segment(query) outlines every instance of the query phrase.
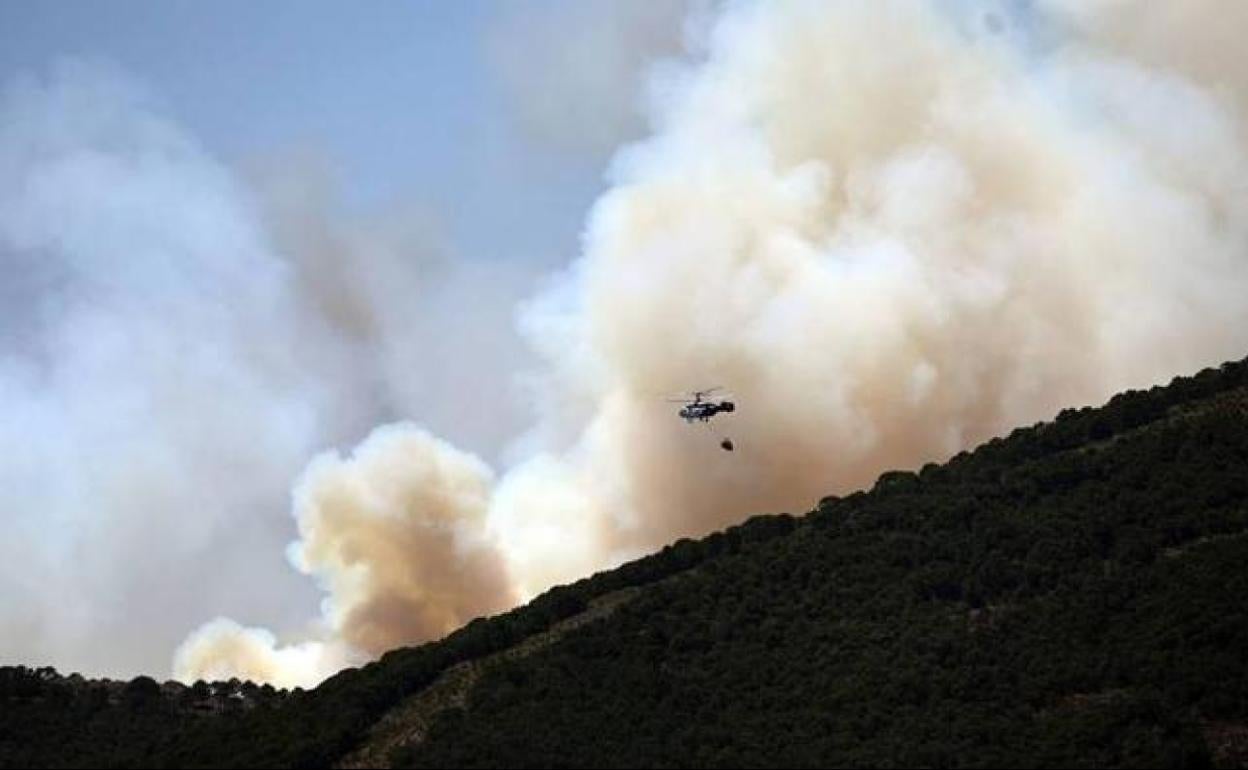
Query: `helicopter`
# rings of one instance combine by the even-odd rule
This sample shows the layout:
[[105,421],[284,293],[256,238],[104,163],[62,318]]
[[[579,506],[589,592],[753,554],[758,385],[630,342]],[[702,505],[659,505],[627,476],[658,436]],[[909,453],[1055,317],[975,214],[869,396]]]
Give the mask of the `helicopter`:
[[[708,398],[711,394],[723,389],[717,387],[706,390],[694,391],[690,394],[693,398],[685,397],[667,400],[684,404],[677,414],[687,422],[691,424],[696,420],[706,424],[713,417],[722,412],[730,413],[735,411],[735,403],[726,399],[715,400]],[[721,449],[731,452],[735,449],[733,441],[726,437],[720,443]]]
[[735,412],[735,404],[728,400],[709,400],[706,396],[723,389],[719,387],[691,392],[691,397],[668,399],[672,402],[683,403],[684,405],[678,412],[679,416],[689,423],[696,421],[707,422],[716,415],[722,412]]

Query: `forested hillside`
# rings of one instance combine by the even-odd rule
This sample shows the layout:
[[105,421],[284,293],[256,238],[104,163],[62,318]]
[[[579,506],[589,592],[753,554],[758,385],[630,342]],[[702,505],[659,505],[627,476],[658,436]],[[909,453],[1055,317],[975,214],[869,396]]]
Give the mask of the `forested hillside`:
[[234,683],[217,706],[214,691],[127,685],[109,695],[52,674],[8,669],[0,679],[0,765],[322,766],[391,763],[403,766],[1077,766],[1244,765],[1248,755],[1248,360],[1146,391],[1119,395],[1100,409],[1074,410],[918,472],[886,472],[870,491],[825,500],[805,516],[766,515],[698,541],[681,541],[648,558],[548,593],[524,608],[472,624],[438,643],[392,652],[370,666],[341,673],[313,691],[280,694]]

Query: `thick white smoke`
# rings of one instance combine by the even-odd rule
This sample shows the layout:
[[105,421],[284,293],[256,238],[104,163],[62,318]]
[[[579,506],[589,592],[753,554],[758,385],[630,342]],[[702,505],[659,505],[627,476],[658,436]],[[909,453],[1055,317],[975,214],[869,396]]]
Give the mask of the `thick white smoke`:
[[[3,282],[0,384],[3,506],[12,535],[0,549],[4,593],[25,598],[0,610],[19,643],[4,654],[105,669],[140,665],[178,629],[213,615],[277,618],[284,636],[220,619],[194,633],[176,654],[179,677],[240,675],[302,685],[396,645],[432,638],[468,619],[685,535],[703,533],[759,511],[805,509],[820,496],[867,484],[882,470],[938,460],[1021,423],[1242,354],[1248,346],[1248,85],[1222,4],[1074,3],[792,2],[718,5],[695,62],[665,69],[650,84],[652,136],[619,152],[585,230],[582,257],[521,309],[518,329],[540,363],[527,377],[538,419],[522,433],[511,411],[496,425],[499,384],[525,360],[486,319],[521,295],[525,273],[459,267],[393,218],[348,222],[301,183],[262,190],[264,205],[131,90],[78,67],[8,89],[0,109],[0,258],[19,281]],[[380,428],[349,456],[321,455],[295,484],[293,569],[242,567],[291,536],[277,496],[307,458],[379,421],[405,416],[486,453],[508,443],[499,472],[414,424]],[[664,395],[714,385],[730,387],[740,408],[708,428],[680,423]],[[311,575],[327,595],[316,615],[296,573]]]
[[[230,172],[162,113],[161,105],[123,74],[99,63],[72,61],[4,83],[0,98],[0,513],[8,535],[0,546],[2,662],[52,665],[93,674],[128,675],[153,668],[202,618],[226,613],[319,637],[323,623],[302,629],[318,602],[317,588],[277,557],[291,538],[287,499],[290,482],[316,451],[360,437],[376,423],[409,414],[487,456],[500,450],[522,420],[518,402],[508,397],[507,374],[526,360],[511,325],[511,305],[528,291],[532,265],[494,265],[448,258],[429,219],[406,209],[348,218],[334,199],[332,183],[308,157],[272,158],[249,179]],[[488,414],[458,381],[497,382]],[[333,654],[316,671],[343,665]]]
[[380,427],[347,459],[329,451],[313,460],[296,485],[293,506],[301,539],[290,548],[291,561],[299,571],[314,576],[330,593],[324,607],[323,627],[315,638],[282,647],[271,633],[220,618],[200,628],[178,649],[174,666],[181,678],[219,679],[240,676],[287,686],[310,684],[348,663],[358,663],[412,641],[441,637],[476,617],[507,609],[517,601],[497,551],[491,546],[485,524],[493,475],[483,462],[408,424]]
[[[298,315],[286,286],[284,265],[269,251],[263,230],[230,175],[158,114],[141,91],[101,66],[66,62],[45,79],[30,77],[10,82],[0,96],[0,330],[0,505],[8,534],[0,561],[6,660],[59,663],[102,672],[138,669],[175,642],[181,625],[237,593],[239,542],[278,549],[287,535],[271,515],[274,494],[325,438],[320,426],[333,390],[302,367]],[[280,569],[260,567],[247,577],[281,587],[297,598],[304,590]],[[241,609],[296,620],[273,600],[254,594]],[[201,597],[198,608],[184,600],[189,593]]]
[[198,628],[179,646],[174,663],[175,671],[193,672],[194,677],[210,681],[224,681],[233,678],[267,683],[284,688],[300,687],[323,679],[326,674],[355,662],[351,652],[342,646],[317,640],[293,643],[280,646],[272,633],[264,628],[246,628],[227,618],[219,618]]
[[474,618],[510,607],[515,601],[501,563],[489,542],[485,527],[493,473],[479,460],[408,424],[380,427],[346,460],[331,452],[314,459],[295,488],[294,507],[301,537],[291,552],[293,562],[304,573],[317,575],[331,592],[325,613],[333,631],[352,648],[373,656],[412,640],[433,638],[446,634]]
[[[512,462],[488,502],[487,529],[509,568],[513,589],[527,595],[681,536],[706,532],[760,511],[805,508],[822,495],[867,484],[881,471],[935,460],[1056,411],[1243,354],[1248,344],[1248,194],[1243,105],[1235,39],[1207,33],[1220,21],[1166,10],[1155,4],[1041,5],[908,2],[834,3],[800,1],[729,5],[715,22],[699,61],[654,81],[653,137],[619,152],[611,170],[612,189],[593,207],[580,260],[526,308],[520,325],[544,364],[532,379],[540,420],[512,446]],[[681,424],[662,395],[714,385],[731,387],[740,410],[708,429]],[[477,498],[439,517],[476,527],[482,502]],[[1109,24],[1128,5],[1132,32]],[[717,448],[722,431],[737,441],[735,454]],[[411,561],[446,557],[414,550]]]
[[[752,511],[806,507],[821,495],[869,483],[881,470],[937,459],[1055,411],[1241,354],[1248,343],[1248,240],[1242,116],[1203,85],[1080,40],[1045,48],[1032,35],[1041,20],[1006,14],[960,13],[938,3],[794,3],[735,6],[715,26],[706,60],[664,83],[654,138],[621,152],[613,168],[614,188],[594,207],[583,258],[560,291],[574,301],[531,323],[549,360],[547,436],[569,435],[550,426],[570,400],[584,399],[577,437],[511,472],[502,489],[523,478],[530,495],[500,495],[494,514],[504,544],[524,541],[532,519],[512,507],[540,508],[545,496],[586,501],[568,520],[591,536],[606,560],[737,520]],[[712,439],[675,421],[655,394],[719,384],[733,388],[742,409],[724,423],[740,449],[722,454]],[[577,553],[563,578],[576,575],[584,559]]]

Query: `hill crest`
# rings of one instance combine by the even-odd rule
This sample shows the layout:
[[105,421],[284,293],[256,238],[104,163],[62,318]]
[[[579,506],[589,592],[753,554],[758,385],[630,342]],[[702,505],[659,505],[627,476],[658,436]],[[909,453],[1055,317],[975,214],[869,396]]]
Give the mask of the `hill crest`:
[[[646,558],[545,593],[527,606],[470,624],[440,642],[390,652],[373,664],[339,673],[313,691],[228,700],[219,711],[194,712],[183,692],[87,706],[86,690],[57,691],[55,674],[32,696],[29,682],[6,668],[0,687],[8,704],[0,733],[1,763],[34,762],[240,766],[583,764],[807,765],[812,764],[1059,764],[1077,759],[1097,764],[1243,763],[1248,711],[1244,650],[1248,633],[1242,602],[1248,521],[1248,360],[1142,391],[1119,394],[1102,407],[1063,411],[1054,421],[1020,429],[939,465],[882,474],[871,490],[822,500],[807,516],[765,515],[699,540],[681,540]],[[455,673],[472,670],[436,709],[417,704]],[[39,707],[57,701],[71,716],[57,721]],[[142,729],[116,729],[122,715]],[[87,737],[61,741],[72,729]]]

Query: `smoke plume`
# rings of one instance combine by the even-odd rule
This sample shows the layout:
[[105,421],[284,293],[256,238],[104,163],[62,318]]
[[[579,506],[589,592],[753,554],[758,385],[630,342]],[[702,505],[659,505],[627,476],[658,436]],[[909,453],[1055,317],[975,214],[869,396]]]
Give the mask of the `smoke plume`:
[[[69,61],[12,79],[0,92],[0,448],[0,512],[9,535],[0,546],[2,660],[122,677],[153,669],[203,618],[227,614],[285,629],[305,652],[272,659],[259,667],[205,663],[205,671],[236,671],[275,681],[308,682],[352,659],[335,649],[312,655],[326,623],[316,620],[318,588],[278,556],[291,538],[288,488],[309,458],[326,447],[351,443],[377,423],[409,416],[492,459],[523,422],[523,411],[506,387],[507,375],[528,359],[511,324],[511,307],[531,286],[533,266],[452,258],[429,214],[406,206],[360,215],[346,215],[323,163],[310,154],[268,158],[245,176],[217,161],[163,112],[161,103],[123,73],[99,62]],[[492,604],[455,603],[419,622],[420,633],[438,634],[459,613],[496,608],[508,598],[505,584]],[[420,547],[443,553],[442,545],[471,550],[466,536],[427,537]],[[463,382],[498,382],[488,413]],[[225,659],[236,662],[268,638],[251,632]],[[316,673],[286,678],[280,670],[312,671],[299,660],[316,660]],[[495,584],[476,572],[467,594]],[[350,608],[361,616],[382,611],[363,602]],[[213,639],[234,632],[218,624]]]
[[296,486],[294,507],[301,537],[291,555],[299,570],[317,576],[330,590],[327,618],[334,632],[354,649],[373,656],[414,639],[442,636],[476,617],[509,608],[514,601],[503,567],[487,540],[485,525],[492,475],[484,463],[407,424],[378,428],[347,460],[331,453],[315,458]]
[[[1047,46],[1032,36],[1039,19],[960,13],[925,3],[824,4],[786,3],[734,7],[715,26],[706,59],[661,84],[655,136],[618,154],[612,172],[613,188],[594,206],[582,256],[553,300],[534,307],[528,325],[547,361],[544,455],[511,471],[502,488],[524,483],[531,493],[499,495],[493,514],[504,544],[523,539],[535,515],[514,513],[548,498],[583,500],[581,514],[567,516],[607,561],[732,522],[753,511],[803,508],[823,494],[866,485],[882,470],[935,460],[1058,410],[1242,354],[1248,308],[1241,117],[1198,81],[1180,78],[1082,40]],[[705,433],[677,422],[656,395],[719,384],[730,386],[742,409],[724,422],[740,450],[725,456]]]
[[[1057,411],[1244,354],[1248,341],[1248,141],[1240,50],[1221,4],[1195,3],[1205,14],[1140,2],[790,2],[714,4],[686,63],[658,68],[647,83],[649,136],[616,152],[607,189],[589,212],[579,258],[519,306],[515,331],[531,355],[461,362],[478,309],[513,308],[523,276],[486,298],[493,271],[466,282],[438,279],[437,260],[386,257],[428,251],[370,221],[317,232],[238,205],[229,179],[166,127],[143,118],[122,133],[160,152],[131,152],[109,132],[80,152],[42,151],[16,163],[23,195],[1,187],[0,226],[9,260],[61,255],[38,280],[74,289],[49,295],[59,306],[18,316],[58,322],[4,343],[37,346],[4,359],[0,389],[21,419],[0,425],[6,446],[35,459],[5,469],[39,509],[66,516],[84,497],[114,508],[102,521],[169,539],[161,565],[237,526],[267,501],[228,491],[266,489],[316,446],[338,446],[368,421],[417,420],[379,428],[350,455],[322,454],[302,474],[290,505],[298,530],[290,562],[326,592],[321,612],[281,613],[283,635],[220,619],[193,633],[176,654],[176,675],[188,679],[236,674],[302,685],[394,646],[433,638],[470,619],[658,546],[766,511],[806,509],[822,495],[868,485],[880,471],[934,461]],[[664,396],[713,386],[730,388],[739,409],[707,426],[683,424]],[[113,179],[118,168],[140,169],[142,184],[109,186],[110,216],[94,216],[66,178]],[[512,412],[494,426],[495,384],[521,371],[534,419],[522,430]],[[154,270],[117,274],[92,260],[97,244],[122,236]],[[433,434],[464,443],[447,414],[474,420],[498,470]],[[51,490],[38,468],[80,456],[89,485]],[[170,177],[204,205],[150,221],[134,212],[161,209]],[[186,498],[164,493],[187,482],[203,494],[175,523],[156,515]],[[446,393],[446,408],[426,412],[415,393]],[[230,573],[202,565],[198,579],[214,587]],[[434,302],[433,288],[462,285],[455,302]],[[257,583],[256,595],[277,595],[285,578]],[[132,426],[153,424],[151,437],[134,449]],[[147,292],[153,274],[180,293]],[[222,483],[240,473],[259,477],[241,488]],[[23,572],[3,578],[17,587],[38,582]],[[39,617],[13,611],[12,624],[39,623]],[[176,161],[188,175],[161,173]]]
[[315,640],[279,646],[273,633],[261,628],[246,628],[227,618],[218,618],[194,631],[180,646],[175,657],[174,667],[176,671],[194,672],[195,677],[210,681],[223,681],[233,678],[267,683],[282,688],[296,688],[323,679],[327,672],[344,667],[352,662],[344,648]]
[[[1242,102],[1235,40],[1208,33],[1217,22],[1151,6],[1130,3],[1131,29],[1115,25],[1122,3],[1094,10],[1068,5],[786,2],[730,5],[715,19],[696,62],[665,70],[652,81],[651,137],[618,152],[610,172],[611,186],[590,213],[580,259],[523,308],[519,325],[542,363],[529,379],[539,420],[511,446],[509,466],[489,497],[465,506],[446,502],[443,517],[473,525],[484,515],[491,542],[509,569],[513,589],[526,596],[685,535],[701,534],[761,511],[804,509],[822,495],[863,486],[883,470],[936,460],[1056,411],[1242,354],[1248,341],[1248,206]],[[715,385],[730,387],[740,409],[709,428],[682,424],[661,396]],[[407,559],[447,559],[414,542]],[[415,629],[388,637],[388,643],[423,638]],[[723,432],[736,441],[735,454],[717,448]]]
[[[231,175],[165,119],[136,85],[104,66],[67,61],[44,77],[18,77],[0,93],[0,302],[0,503],[9,536],[0,548],[1,626],[6,630],[4,656],[16,662],[81,666],[86,671],[143,670],[209,608],[225,611],[243,573],[297,599],[308,591],[277,565],[247,566],[245,542],[270,553],[288,538],[282,518],[269,515],[277,494],[324,439],[319,415],[332,413],[333,386],[305,369],[297,303],[286,288],[283,264],[268,249],[263,229]],[[237,609],[295,622],[276,600],[252,591]]]
[[294,487],[294,512],[301,538],[290,549],[291,562],[299,571],[315,577],[328,591],[320,637],[281,647],[273,634],[220,618],[200,628],[178,649],[174,669],[184,678],[218,679],[239,676],[290,686],[312,683],[349,662],[361,662],[405,643],[440,637],[474,618],[509,608],[517,601],[498,553],[490,544],[484,527],[493,475],[484,463],[411,425],[397,424],[378,428],[346,459],[331,451],[315,458]]

